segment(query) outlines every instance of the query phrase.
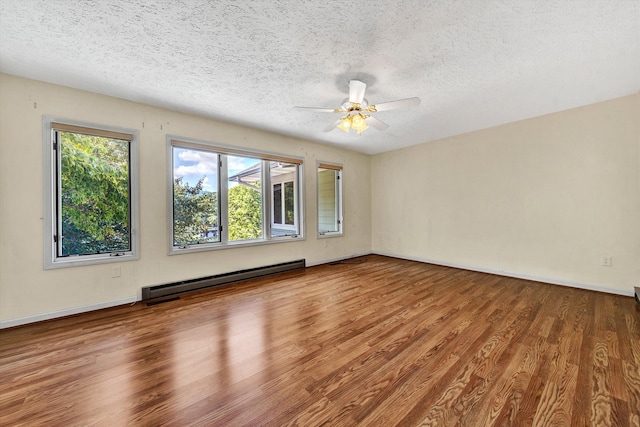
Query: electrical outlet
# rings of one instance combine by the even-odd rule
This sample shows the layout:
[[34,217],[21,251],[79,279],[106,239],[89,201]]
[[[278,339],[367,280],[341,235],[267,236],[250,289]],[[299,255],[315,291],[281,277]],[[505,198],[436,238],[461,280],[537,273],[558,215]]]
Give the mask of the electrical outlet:
[[611,267],[612,265],[612,257],[610,256],[605,256],[601,258],[601,266],[607,267]]
[[121,276],[121,267],[119,266],[115,266],[113,267],[112,268],[112,278],[117,278]]

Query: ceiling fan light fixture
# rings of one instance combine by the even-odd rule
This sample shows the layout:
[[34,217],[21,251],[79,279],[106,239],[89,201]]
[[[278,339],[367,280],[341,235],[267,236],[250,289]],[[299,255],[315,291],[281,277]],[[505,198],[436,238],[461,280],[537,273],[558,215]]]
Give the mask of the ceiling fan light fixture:
[[341,122],[336,126],[340,129],[348,133],[352,125],[351,120],[351,116],[346,116],[341,119]]
[[364,131],[369,128],[366,124],[364,126],[356,130],[357,134],[361,134]]
[[352,116],[351,119],[351,126],[357,133],[361,133],[369,127],[366,124],[366,116],[364,116],[360,113],[357,114]]
[[352,129],[358,134],[360,134],[369,128],[367,121],[378,130],[383,130],[388,129],[389,125],[369,114],[385,111],[416,106],[420,104],[420,98],[416,97],[403,99],[376,104],[369,104],[369,102],[364,96],[367,85],[363,82],[358,80],[350,80],[349,85],[349,97],[343,100],[341,106],[337,108],[294,107],[294,108],[312,111],[337,113],[346,115],[336,120],[322,131],[329,132],[337,127],[345,133],[349,133]]

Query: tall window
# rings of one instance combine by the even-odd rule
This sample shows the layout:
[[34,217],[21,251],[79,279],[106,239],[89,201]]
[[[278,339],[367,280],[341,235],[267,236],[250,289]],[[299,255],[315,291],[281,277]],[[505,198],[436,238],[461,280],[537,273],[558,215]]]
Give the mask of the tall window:
[[228,227],[228,241],[243,241],[261,239],[264,231],[263,212],[262,160],[254,158],[237,156],[227,156],[227,168],[228,174],[227,185],[228,207],[227,211]]
[[47,200],[45,214],[45,268],[50,268],[131,259],[137,259],[137,164],[134,160],[137,156],[136,132],[96,128],[45,118],[45,156],[48,160],[44,177]]
[[343,231],[342,224],[342,166],[325,163],[319,163],[317,171],[318,211],[318,233],[322,236],[341,235]]
[[168,137],[168,146],[171,153],[170,158],[172,204],[169,210],[171,214],[170,227],[173,237],[170,253],[180,253],[247,244],[259,244],[302,237],[301,228],[300,180],[302,160],[214,145],[204,142]]
[[280,162],[270,162],[270,171],[272,187],[272,199],[271,236],[285,236],[297,233],[297,226],[298,220],[296,207],[298,203],[296,186],[297,180],[296,165],[292,163]]
[[[218,180],[219,158],[217,154],[191,148],[175,147],[173,151],[173,164],[184,164],[179,167],[173,183],[173,246],[179,246],[216,242],[220,241],[219,219]],[[189,172],[185,166],[189,162],[199,162],[201,176],[196,180],[187,181],[184,176],[189,176]]]

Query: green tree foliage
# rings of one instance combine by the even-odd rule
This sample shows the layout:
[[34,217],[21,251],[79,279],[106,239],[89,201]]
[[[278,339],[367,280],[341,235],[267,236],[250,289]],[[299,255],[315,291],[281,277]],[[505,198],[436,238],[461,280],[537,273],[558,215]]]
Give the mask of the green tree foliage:
[[228,208],[229,212],[228,225],[229,241],[238,240],[253,239],[262,237],[262,201],[261,192],[243,185],[237,185],[229,189],[228,196]]
[[294,206],[295,202],[294,195],[294,189],[293,182],[285,182],[285,223],[292,225],[295,223],[295,213]]
[[[218,222],[217,193],[202,192],[205,176],[203,176],[194,187],[183,181],[183,177],[175,178],[174,183],[174,245],[180,245],[219,241],[217,232],[218,228]],[[215,236],[211,237],[204,237],[208,232],[215,229]]]
[[120,140],[60,131],[61,167],[60,173],[61,183],[62,255],[68,255],[130,250],[129,222],[129,142]]

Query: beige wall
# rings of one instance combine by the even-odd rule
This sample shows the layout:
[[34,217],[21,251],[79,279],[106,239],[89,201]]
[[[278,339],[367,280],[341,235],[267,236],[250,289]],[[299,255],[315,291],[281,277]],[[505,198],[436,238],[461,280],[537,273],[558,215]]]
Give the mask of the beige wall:
[[[371,246],[370,157],[365,155],[148,106],[87,92],[0,74],[0,327],[134,300],[140,296],[141,287],[306,258],[308,265],[370,252]],[[305,241],[239,248],[173,256],[167,256],[166,197],[166,134],[176,135],[305,158]],[[120,263],[122,274],[118,279],[110,277],[114,264],[43,270],[43,248],[42,115],[139,130],[140,152],[140,204],[141,260]],[[334,239],[317,239],[316,164],[317,160],[344,164],[347,235]]]
[[[372,158],[372,194],[373,248],[374,252],[468,268],[616,292],[630,295],[640,282],[640,94],[567,111],[449,138],[378,155]],[[600,266],[602,256],[613,256],[613,267]]]
[[[373,156],[369,156],[82,91],[0,74],[0,327],[136,300],[142,287],[304,258],[312,264],[373,252],[626,294],[640,283],[640,94]],[[171,256],[166,255],[166,134],[171,134],[305,158],[305,241]],[[113,264],[49,270],[43,270],[42,203],[42,115],[139,130],[140,143],[141,259],[121,264],[121,278],[111,278]],[[317,161],[344,164],[345,237],[317,240],[316,165]],[[600,266],[602,256],[613,256],[613,267]]]

